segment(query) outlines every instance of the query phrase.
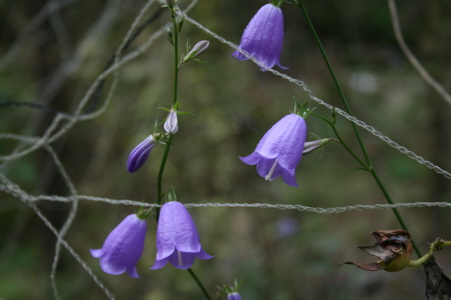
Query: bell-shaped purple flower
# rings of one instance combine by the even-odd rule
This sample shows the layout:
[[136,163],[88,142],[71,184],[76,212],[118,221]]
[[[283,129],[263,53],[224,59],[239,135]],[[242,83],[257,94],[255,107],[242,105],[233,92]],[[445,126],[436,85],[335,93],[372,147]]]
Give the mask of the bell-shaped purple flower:
[[276,123],[264,136],[260,141],[255,150],[252,154],[246,157],[239,157],[243,162],[250,165],[257,165],[257,170],[258,174],[268,180],[272,180],[282,176],[285,183],[291,186],[298,187],[295,176],[295,170],[302,156],[307,132],[307,126],[303,118],[296,114],[291,114],[286,116]]
[[138,170],[146,161],[150,154],[150,153],[153,148],[158,143],[156,139],[155,139],[153,135],[151,135],[148,137],[131,151],[127,163],[127,170],[132,173]]
[[242,299],[239,293],[237,292],[233,292],[227,295],[227,300],[242,300]]
[[[244,50],[258,61],[266,67],[261,66],[261,70],[265,72],[268,68],[272,68],[276,63],[279,68],[287,69],[280,65],[280,57],[282,48],[284,32],[284,23],[282,10],[278,7],[272,4],[266,4],[255,15],[247,26],[241,39],[240,48]],[[248,57],[237,50],[231,55],[241,61],[248,59]]]
[[187,269],[192,266],[196,257],[202,259],[209,259],[214,258],[203,250],[199,240],[198,232],[192,219],[184,205],[176,201],[172,201],[164,204],[161,209],[159,217],[156,239],[157,253],[155,262],[151,269],[158,269],[164,267],[168,261],[175,267],[181,269]]
[[131,214],[124,219],[107,237],[101,249],[89,249],[93,257],[100,258],[100,266],[105,273],[116,275],[121,274],[126,271],[132,278],[139,278],[135,266],[143,251],[146,232],[146,222],[138,218],[136,214]]

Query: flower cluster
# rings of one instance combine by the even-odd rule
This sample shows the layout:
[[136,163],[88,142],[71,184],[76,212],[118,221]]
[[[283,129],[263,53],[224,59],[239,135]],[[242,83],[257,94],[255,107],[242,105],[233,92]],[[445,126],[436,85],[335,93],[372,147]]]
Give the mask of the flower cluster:
[[[304,118],[310,113],[304,107],[297,106],[302,111],[292,113],[284,117],[271,127],[259,142],[254,152],[246,157],[239,157],[247,165],[256,165],[257,173],[270,182],[280,176],[287,185],[298,187],[295,172],[303,154],[309,153],[320,148],[331,139],[322,139],[306,143],[307,126]],[[196,258],[205,260],[214,258],[203,250],[197,229],[185,206],[176,200],[173,192],[166,194],[169,200],[156,215],[158,222],[156,237],[156,258],[151,270],[163,268],[168,262],[178,269],[190,269]],[[146,225],[145,218],[151,213],[142,208],[139,213],[127,216],[108,236],[100,249],[90,249],[92,256],[100,259],[100,266],[105,273],[115,275],[127,272],[132,278],[139,278],[135,265],[143,253],[146,233]],[[283,15],[281,9],[272,3],[262,7],[252,19],[244,31],[239,48],[233,55],[239,60],[246,60],[251,56],[257,60],[263,71],[276,65],[282,68],[280,61],[283,39]],[[179,130],[177,115],[187,113],[178,111],[179,104],[176,100],[171,109],[163,109],[169,112],[164,124],[164,131],[158,130],[156,121],[155,131],[130,152],[126,167],[129,172],[134,173],[144,165],[153,149],[163,137],[166,142],[166,150],[170,149],[171,137]],[[187,49],[188,54],[182,57],[178,68],[192,60],[198,61],[197,56],[203,53],[209,45],[209,41],[201,41],[191,50]],[[225,286],[222,292],[227,294],[227,300],[242,300],[238,290],[239,286],[235,281],[235,287]],[[166,5],[173,9],[177,1],[165,1]],[[183,19],[178,24],[174,21],[175,28],[180,31]],[[279,6],[284,1],[279,1]]]
[[[192,219],[184,205],[176,201],[172,201],[164,204],[161,209],[158,224],[156,245],[158,250],[155,263],[151,269],[158,269],[164,267],[168,261],[175,267],[181,269],[187,269],[192,266],[196,257],[202,259],[209,259],[213,258],[202,249],[196,227]],[[146,232],[146,222],[142,219],[140,214],[133,214],[126,217],[107,237],[101,249],[90,250],[93,257],[100,258],[100,266],[105,273],[116,275],[124,273],[126,271],[132,278],[139,278],[135,266],[143,251]]]

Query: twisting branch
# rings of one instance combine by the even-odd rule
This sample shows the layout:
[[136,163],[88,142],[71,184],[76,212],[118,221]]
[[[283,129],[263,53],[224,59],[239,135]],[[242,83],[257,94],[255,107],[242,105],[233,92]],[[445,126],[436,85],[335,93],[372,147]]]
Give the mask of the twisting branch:
[[416,58],[411,51],[405,42],[401,31],[396,5],[394,0],[388,0],[388,3],[394,31],[395,37],[399,45],[406,56],[410,62],[418,72],[423,79],[430,85],[451,105],[451,97],[441,85],[426,71],[422,65]]

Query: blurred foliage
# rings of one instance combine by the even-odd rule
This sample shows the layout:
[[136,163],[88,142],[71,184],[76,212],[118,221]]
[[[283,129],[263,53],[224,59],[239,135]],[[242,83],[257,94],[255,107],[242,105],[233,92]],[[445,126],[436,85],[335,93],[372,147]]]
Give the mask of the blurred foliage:
[[[231,57],[231,50],[185,21],[180,41],[182,53],[187,39],[192,46],[199,40],[210,39],[210,48],[200,57],[209,64],[190,63],[181,69],[179,87],[180,110],[192,112],[193,116],[179,116],[179,132],[175,135],[165,173],[164,184],[177,186],[178,201],[189,203],[276,203],[326,207],[386,203],[370,174],[353,170],[359,166],[339,144],[329,143],[323,151],[303,157],[297,171],[298,188],[289,187],[279,179],[268,183],[256,174],[255,167],[243,164],[237,157],[250,154],[265,132],[293,108],[293,98],[301,104],[309,99],[298,87],[259,69],[250,61],[239,62]],[[348,266],[336,267],[339,263],[349,260],[373,262],[354,246],[372,243],[371,230],[399,228],[392,211],[356,211],[331,215],[248,208],[199,208],[190,210],[198,228],[204,249],[216,257],[208,261],[197,260],[193,268],[213,296],[217,286],[243,280],[240,292],[244,299],[424,299],[425,277],[422,268],[407,269],[399,273],[367,272]],[[447,170],[451,169],[450,108],[418,75],[401,52],[394,38],[387,5],[381,1],[309,0],[305,4],[356,116],[404,146]],[[154,202],[156,197],[156,179],[163,147],[156,147],[145,166],[133,175],[124,169],[129,152],[150,133],[147,128],[166,116],[157,106],[170,107],[172,102],[173,54],[171,46],[163,36],[146,52],[120,69],[117,89],[107,110],[95,119],[79,123],[53,145],[80,195]],[[128,28],[145,1],[73,1],[57,14],[35,26],[24,36],[13,61],[0,72],[0,99],[6,101],[25,101],[45,105],[70,113],[119,46]],[[155,222],[149,219],[145,251],[137,266],[141,278],[137,280],[125,275],[113,276],[102,273],[97,259],[90,256],[88,248],[99,248],[107,235],[127,214],[137,211],[136,207],[81,201],[78,213],[66,239],[118,299],[201,299],[202,295],[188,273],[169,266],[157,271],[148,270],[155,258]],[[52,299],[50,274],[56,238],[27,205],[7,194],[0,193],[0,299]],[[426,69],[451,92],[451,71],[445,62],[450,60],[451,3],[445,0],[429,1],[398,0],[397,4],[406,41]],[[447,179],[404,156],[367,132],[360,130],[375,166],[395,202],[450,201],[451,189]],[[300,10],[294,5],[284,4],[285,36],[281,64],[289,67],[286,74],[305,81],[318,97],[335,106],[342,107],[335,88]],[[68,195],[68,189],[47,152],[40,150],[5,165],[1,172],[31,194]],[[201,1],[189,15],[226,39],[237,44],[250,18],[266,1]],[[423,252],[436,237],[451,238],[449,209],[426,208],[401,211],[412,236]],[[106,299],[105,294],[64,248],[55,277],[62,299]],[[0,55],[6,55],[24,27],[48,1],[0,1]],[[41,136],[54,117],[52,113],[24,107],[0,106],[0,132]],[[38,206],[58,229],[68,215],[70,204],[42,202]],[[133,51],[170,18],[167,10],[135,40],[129,51]],[[314,117],[308,117],[309,132],[322,137],[334,136],[328,125]],[[353,149],[359,151],[349,122],[339,117],[337,123],[340,131]],[[446,249],[435,256],[446,273],[451,274],[450,251]],[[9,154],[18,143],[0,139],[0,155]],[[315,112],[328,118],[330,112],[323,107],[316,107]],[[67,73],[58,73],[66,62],[72,62]],[[155,3],[146,18],[159,8]],[[105,84],[105,91],[111,84],[110,77]],[[190,1],[182,1],[184,8]]]

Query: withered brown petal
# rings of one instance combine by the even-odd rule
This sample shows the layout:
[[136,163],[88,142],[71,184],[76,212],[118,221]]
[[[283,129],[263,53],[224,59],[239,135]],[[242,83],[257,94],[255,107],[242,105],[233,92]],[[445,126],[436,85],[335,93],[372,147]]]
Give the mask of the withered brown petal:
[[385,264],[387,264],[394,260],[398,255],[394,252],[389,249],[386,249],[378,245],[374,245],[376,246],[361,246],[357,247],[359,248],[368,254],[379,258],[384,261]]
[[404,236],[408,238],[410,241],[411,237],[411,234],[406,231],[402,229],[399,229],[395,230],[377,230],[370,233],[374,236],[378,243],[381,243],[387,239],[391,237],[398,236]]
[[369,263],[355,262],[345,262],[339,265],[340,266],[344,264],[349,264],[357,266],[357,267],[366,271],[375,271],[382,270],[382,267],[377,263],[373,263],[367,264]]

